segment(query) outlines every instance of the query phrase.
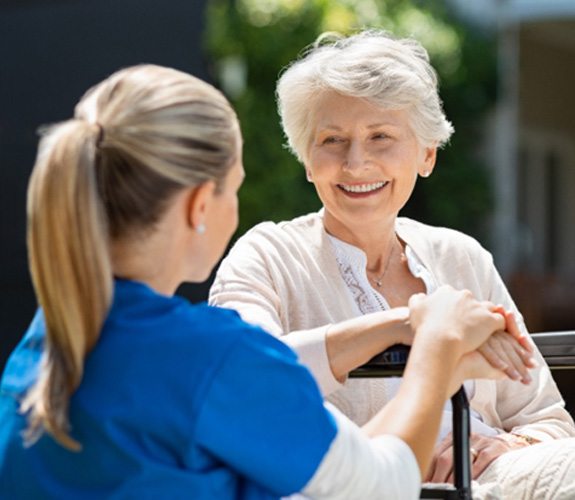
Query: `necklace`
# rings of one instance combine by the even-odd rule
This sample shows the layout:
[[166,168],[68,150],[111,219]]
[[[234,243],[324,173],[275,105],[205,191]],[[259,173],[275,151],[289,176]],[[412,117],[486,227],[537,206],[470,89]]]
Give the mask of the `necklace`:
[[374,283],[378,289],[382,287],[383,283],[383,280],[389,267],[394,250],[395,246],[393,243],[394,243],[395,233],[393,233],[391,241],[391,248],[383,273],[378,277],[380,278],[374,277],[376,278],[370,278]]

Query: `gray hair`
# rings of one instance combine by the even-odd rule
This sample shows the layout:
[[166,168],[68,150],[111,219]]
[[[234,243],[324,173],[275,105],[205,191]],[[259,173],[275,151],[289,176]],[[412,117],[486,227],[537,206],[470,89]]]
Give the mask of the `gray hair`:
[[386,32],[378,30],[367,30],[348,37],[323,35],[296,61],[285,70],[278,81],[276,94],[282,125],[290,148],[300,161],[305,161],[311,139],[314,107],[325,92],[334,91],[346,96],[364,98],[378,106],[389,109],[405,109],[409,111],[411,127],[422,146],[436,145],[440,147],[446,143],[453,132],[453,126],[446,118],[438,92],[438,79],[435,71],[430,64],[428,53],[415,39],[396,39]]

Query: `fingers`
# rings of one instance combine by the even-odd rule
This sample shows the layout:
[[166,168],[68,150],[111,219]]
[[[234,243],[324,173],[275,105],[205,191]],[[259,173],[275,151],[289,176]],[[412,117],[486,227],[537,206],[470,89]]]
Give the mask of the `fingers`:
[[450,472],[451,465],[449,457],[452,457],[452,434],[450,431],[440,443],[436,445],[432,461],[425,479],[426,482],[445,482]]
[[408,301],[408,306],[410,309],[413,308],[420,306],[423,301],[425,300],[426,296],[426,294],[422,293],[416,293],[411,296]]
[[475,450],[471,453],[472,467],[472,479],[477,479],[493,461],[503,454],[513,449],[511,446],[504,441],[495,437],[476,435],[472,435],[470,440],[471,444],[471,449]]
[[533,344],[530,340],[528,336],[523,333],[519,327],[514,312],[505,310],[502,305],[496,305],[492,310],[497,313],[501,314],[505,319],[505,330],[514,338],[518,341],[520,345],[530,353],[533,353]]
[[[471,473],[472,479],[477,479],[496,458],[507,451],[508,449],[499,445],[496,440],[492,441],[495,438],[475,434],[471,434],[470,439],[470,450]],[[453,470],[445,482],[454,484],[454,472]]]
[[428,475],[428,481],[435,483],[444,483],[448,482],[453,472],[453,448],[450,444],[450,446],[437,455],[436,456],[432,464],[433,468]]
[[490,303],[483,303],[475,300],[469,290],[456,290],[447,286],[442,286],[433,293],[427,296],[420,294],[412,296],[409,302],[410,316],[410,324],[417,333],[428,332],[435,339],[442,337],[450,341],[455,341],[462,354],[476,349],[494,332],[505,328],[505,318],[500,314],[493,311],[494,306]]
[[510,365],[512,374],[514,376],[514,380],[520,380],[523,384],[528,384],[532,381],[528,371],[529,368],[533,367],[533,363],[530,354],[528,353],[512,339],[504,334],[500,334],[499,336],[494,337],[494,342],[499,343],[501,347],[501,351],[504,352]]
[[449,432],[441,441],[437,446],[435,452],[437,455],[441,454],[448,449],[452,447],[452,432]]
[[[470,438],[470,454],[472,479],[477,479],[493,461],[501,455],[513,449],[513,445],[498,437],[494,437],[471,433]],[[424,481],[438,483],[454,483],[453,456],[453,451],[451,435],[450,435],[438,445],[429,471]]]
[[509,365],[504,361],[503,356],[500,356],[494,348],[490,345],[489,338],[478,350],[489,363],[493,367],[505,372],[509,369]]
[[531,378],[527,370],[535,366],[532,356],[510,336],[506,333],[502,332],[497,332],[484,343],[478,350],[489,363],[494,367],[504,371],[507,376],[513,380],[519,380],[525,384],[530,383]]

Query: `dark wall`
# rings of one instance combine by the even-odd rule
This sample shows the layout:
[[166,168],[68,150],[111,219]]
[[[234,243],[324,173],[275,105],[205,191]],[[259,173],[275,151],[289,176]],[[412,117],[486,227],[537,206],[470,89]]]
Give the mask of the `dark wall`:
[[[206,66],[201,47],[205,0],[37,0],[17,0],[10,2],[3,0],[0,4],[0,368],[4,366],[8,354],[24,331],[34,312],[36,305],[28,273],[25,240],[25,192],[36,151],[38,125],[71,118],[74,105],[85,90],[121,67],[139,63],[154,63],[174,67],[206,79]],[[206,286],[185,287],[183,294],[194,300],[205,298]]]

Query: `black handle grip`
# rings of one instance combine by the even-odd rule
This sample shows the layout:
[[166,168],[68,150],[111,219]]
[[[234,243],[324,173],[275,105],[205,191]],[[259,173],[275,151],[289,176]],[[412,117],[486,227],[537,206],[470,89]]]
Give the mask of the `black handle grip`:
[[357,368],[349,373],[349,377],[354,378],[375,378],[384,377],[401,376],[405,368],[410,350],[409,346],[397,344],[378,354],[365,364]]

